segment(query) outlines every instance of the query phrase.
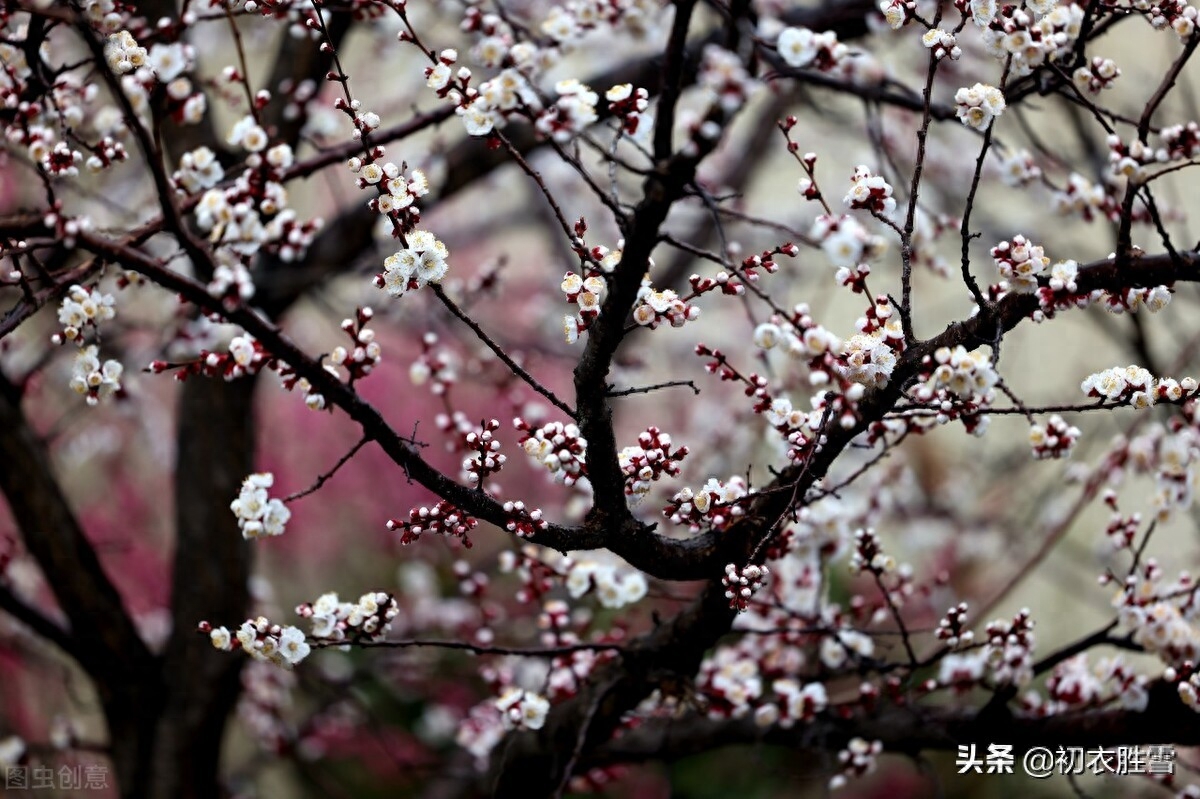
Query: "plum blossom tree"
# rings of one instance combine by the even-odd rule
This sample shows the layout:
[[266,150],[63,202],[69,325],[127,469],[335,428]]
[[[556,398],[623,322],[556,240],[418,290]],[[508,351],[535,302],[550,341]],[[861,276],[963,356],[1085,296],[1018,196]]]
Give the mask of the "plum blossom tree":
[[[526,796],[666,794],[677,762],[743,745],[804,753],[768,789],[820,784],[852,794],[878,771],[919,795],[969,783],[975,751],[1100,751],[1085,772],[1113,772],[1104,752],[1146,751],[1134,789],[1197,797],[1183,747],[1200,744],[1200,584],[1186,571],[1200,444],[1195,312],[1200,246],[1189,246],[1187,178],[1200,153],[1200,125],[1188,70],[1200,38],[1187,0],[1023,1],[474,0],[408,4],[404,0],[14,0],[0,5],[0,102],[5,138],[0,188],[0,482],[8,512],[0,522],[0,763],[8,780],[26,769],[85,763],[113,794],[130,799],[279,795],[261,779],[274,765],[322,795]],[[1053,568],[1089,582],[1066,599],[1029,587]]]

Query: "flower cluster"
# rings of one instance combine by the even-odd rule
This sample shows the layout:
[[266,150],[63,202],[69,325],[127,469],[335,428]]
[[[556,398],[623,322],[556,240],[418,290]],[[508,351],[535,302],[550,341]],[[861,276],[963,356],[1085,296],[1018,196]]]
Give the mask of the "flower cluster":
[[893,334],[899,331],[890,327],[871,333],[860,333],[852,336],[844,342],[839,357],[842,375],[846,380],[863,385],[868,388],[877,388],[886,385],[897,363],[896,353],[903,345],[902,332],[898,337]]
[[522,729],[537,730],[543,728],[550,706],[549,701],[540,695],[514,687],[510,687],[495,701],[495,705],[500,712],[505,729]]
[[654,290],[647,279],[643,283],[638,293],[638,298],[632,312],[633,320],[639,325],[653,329],[663,322],[667,322],[673,327],[681,327],[688,322],[697,320],[700,315],[700,309],[681,298],[672,289]]
[[365,326],[374,316],[373,310],[369,307],[361,307],[357,309],[355,318],[347,318],[342,321],[341,328],[351,339],[352,344],[350,350],[342,346],[336,346],[329,356],[330,363],[344,367],[349,372],[349,381],[352,385],[357,379],[367,376],[377,366],[381,358],[381,346],[375,339],[375,332]]
[[625,495],[641,500],[649,491],[652,483],[660,479],[664,474],[673,477],[678,475],[680,471],[679,463],[685,458],[689,451],[685,445],[671,451],[671,437],[652,426],[640,434],[636,445],[623,448],[618,454],[620,468],[625,476]]
[[406,177],[403,167],[390,162],[380,163],[373,161],[366,164],[360,157],[352,157],[348,163],[350,170],[358,175],[357,183],[360,188],[374,187],[378,194],[368,202],[368,206],[374,211],[395,221],[404,232],[411,231],[420,218],[420,209],[415,204],[416,200],[427,195],[430,189],[428,178],[422,170],[415,169]]
[[212,628],[207,622],[200,622],[200,630],[209,634],[214,647],[224,652],[240,648],[255,660],[271,663],[282,668],[290,669],[307,657],[311,649],[302,630],[296,627],[273,624],[265,617],[260,616],[255,619],[245,621],[233,637],[225,627]]
[[146,65],[148,54],[146,48],[140,46],[134,37],[126,29],[109,35],[105,48],[105,55],[109,68],[118,75],[123,75],[134,71]]
[[259,372],[263,368],[275,365],[274,359],[261,343],[247,332],[233,338],[229,343],[225,353],[202,350],[196,359],[182,363],[171,363],[159,360],[152,361],[147,367],[148,371],[157,374],[169,370],[175,370],[175,378],[182,382],[192,375],[202,375],[208,377],[220,377],[228,381]]
[[245,539],[282,535],[286,524],[291,516],[291,512],[281,499],[269,497],[267,489],[273,485],[274,478],[272,473],[254,473],[244,479],[239,495],[229,506],[238,519],[238,525]]
[[1095,56],[1087,65],[1078,67],[1072,75],[1073,82],[1080,91],[1098,95],[1103,90],[1112,88],[1121,71],[1112,59]]
[[942,425],[961,417],[969,432],[981,436],[987,429],[987,417],[979,415],[979,411],[991,405],[995,398],[995,387],[1000,379],[987,352],[982,348],[969,352],[959,344],[954,349],[943,347],[923,359],[920,377],[922,382],[911,390],[914,401],[934,407],[937,411],[936,422]]
[[205,145],[184,153],[180,158],[179,167],[171,178],[177,189],[187,194],[194,194],[214,187],[224,179],[224,170],[215,152]]
[[[809,722],[828,707],[828,696],[825,686],[818,682],[809,683],[803,686],[795,679],[786,678],[773,681],[772,688],[780,698],[778,717],[778,724],[786,729],[798,723]],[[760,715],[757,720],[762,720]]]
[[895,211],[896,203],[892,195],[892,188],[881,176],[873,174],[868,167],[860,165],[856,167],[851,179],[851,188],[843,199],[846,206],[852,209],[863,209],[888,217]]
[[731,112],[743,106],[758,84],[747,70],[738,55],[714,44],[707,44],[703,50],[697,83],[710,94],[721,109],[727,112]]
[[753,491],[749,490],[743,478],[735,476],[724,483],[712,477],[699,489],[695,491],[686,487],[675,494],[671,501],[663,510],[663,515],[675,525],[688,525],[693,533],[705,527],[715,530],[723,530],[745,513],[745,506],[753,496]]
[[439,283],[449,270],[445,261],[449,253],[444,244],[427,231],[415,230],[407,235],[406,246],[384,259],[384,271],[376,275],[374,282],[376,287],[384,289],[393,297],[399,297],[411,290],[417,290],[429,283]]
[[97,345],[88,345],[77,353],[73,365],[72,376],[69,382],[70,389],[85,397],[87,405],[96,406],[100,400],[114,395],[119,397],[123,395],[123,388],[121,382],[123,367],[120,362],[110,359],[101,363]]
[[877,765],[877,757],[883,750],[883,743],[878,740],[870,742],[860,737],[854,737],[847,743],[847,747],[838,753],[839,773],[830,778],[829,785],[830,789],[836,790],[845,786],[850,778],[863,776],[874,771]]
[[810,231],[811,238],[818,242],[828,258],[836,267],[853,267],[863,261],[877,257],[885,249],[885,241],[880,237],[869,233],[862,225],[849,215],[834,216],[820,215],[815,220]]
[[574,79],[567,79],[558,82],[555,87],[559,97],[555,104],[544,110],[538,117],[535,124],[537,130],[549,136],[558,142],[565,143],[581,133],[598,119],[595,107],[598,101],[598,95],[585,85]]
[[458,379],[455,359],[449,351],[437,348],[438,336],[432,332],[427,332],[422,338],[422,354],[410,365],[409,378],[414,385],[421,385],[430,380],[430,391],[436,396],[443,396]]
[[988,623],[985,633],[988,639],[987,659],[992,669],[993,676],[997,683],[1005,683],[1020,687],[1027,685],[1033,678],[1033,655],[1035,640],[1032,630],[1034,625],[1028,609],[1022,609],[1013,618],[1012,623],[996,620]]
[[1186,123],[1164,127],[1159,131],[1158,136],[1162,146],[1156,153],[1156,159],[1160,161],[1177,160],[1192,158],[1200,155],[1200,124],[1195,121],[1190,121]]
[[587,442],[580,434],[579,428],[573,423],[550,422],[536,429],[518,416],[513,422],[514,427],[524,433],[519,442],[528,455],[543,465],[551,472],[553,479],[568,486],[573,485],[587,474],[586,464]]
[[1056,414],[1051,416],[1044,426],[1036,424],[1031,425],[1029,432],[1029,440],[1035,459],[1065,458],[1069,456],[1081,434],[1080,430],[1076,427],[1068,424],[1060,415]]
[[1038,287],[1037,277],[1044,273],[1051,260],[1045,256],[1043,248],[1030,242],[1022,235],[1017,235],[1010,241],[1002,241],[990,251],[1001,276],[1006,282],[1008,289],[1017,293],[1034,293]]
[[621,121],[621,131],[636,140],[642,140],[647,136],[652,126],[653,118],[645,113],[649,105],[649,95],[646,89],[626,83],[615,85],[606,92],[605,97],[609,104],[609,111],[613,116]]
[[62,337],[83,346],[83,329],[88,326],[97,327],[100,322],[112,320],[115,316],[114,299],[113,295],[102,292],[98,287],[86,288],[79,285],[71,285],[61,303],[58,314],[58,322],[63,326]]
[[1156,381],[1149,371],[1134,364],[1124,368],[1116,367],[1092,374],[1082,382],[1081,389],[1087,396],[1101,399],[1114,404],[1127,404],[1139,409],[1147,408],[1160,401],[1177,403],[1196,396],[1200,385],[1194,378],[1185,378],[1179,381],[1167,378]]
[[735,564],[731,563],[726,565],[722,583],[725,588],[725,596],[729,601],[730,607],[740,612],[746,609],[753,594],[763,587],[769,574],[768,567],[751,564],[741,568]]
[[958,60],[961,56],[962,50],[957,44],[955,35],[940,28],[931,28],[922,37],[922,42],[925,47],[930,50],[934,58],[939,61],[948,57],[952,60]]
[[[295,210],[288,207],[288,193],[283,184],[283,172],[293,159],[292,149],[286,143],[267,149],[268,140],[250,116],[249,127],[242,123],[235,127],[239,143],[265,149],[265,158],[256,150],[246,159],[248,168],[224,187],[214,186],[204,191],[194,209],[197,228],[206,232],[217,253],[225,251],[231,260],[247,260],[261,252],[276,255],[285,262],[297,260],[305,254],[324,222],[319,218],[301,222]],[[188,167],[181,158],[181,167],[176,173],[175,185],[181,190],[190,185],[198,190],[210,180],[218,180],[220,166],[208,164],[208,156],[192,150],[192,167]],[[197,176],[197,159],[210,174],[202,180]]]
[[548,522],[544,519],[541,509],[535,508],[527,511],[524,501],[507,501],[501,506],[508,518],[504,526],[506,530],[522,538],[532,537],[536,531],[545,530],[548,526]]
[[1016,77],[1025,76],[1049,60],[1068,55],[1080,34],[1084,15],[1083,8],[1074,3],[1057,5],[1049,0],[1040,0],[1029,8],[1010,4],[1001,5],[992,0],[975,0],[971,3],[975,23],[983,28],[983,42],[992,56],[1001,61],[1011,58],[1011,71]]
[[579,307],[578,317],[572,316],[565,317],[564,323],[568,336],[568,340],[573,342],[580,332],[587,329],[600,313],[600,306],[607,289],[604,279],[597,273],[585,278],[572,271],[567,271],[560,285],[568,303],[574,304]]
[[577,599],[594,590],[597,598],[603,607],[617,609],[641,600],[646,595],[648,588],[645,577],[639,571],[629,571],[622,574],[613,565],[593,560],[573,560],[568,562],[565,585],[571,597]]
[[954,96],[957,117],[966,126],[982,131],[989,127],[994,119],[999,117],[1005,110],[1006,104],[1002,92],[994,87],[979,82],[970,87],[960,88]]
[[423,532],[459,538],[465,548],[473,546],[467,534],[479,525],[477,519],[462,511],[447,501],[442,500],[432,507],[423,506],[411,508],[408,520],[389,519],[386,523],[388,530],[397,530],[401,531],[400,544],[407,545],[418,540]]
[[836,33],[829,31],[817,33],[806,28],[789,27],[782,30],[778,36],[777,47],[780,56],[788,66],[799,69],[809,67],[821,71],[831,71],[848,55],[848,48],[837,41]]
[[1000,176],[1006,185],[1014,187],[1025,187],[1041,179],[1043,175],[1042,170],[1028,149],[1022,148],[1004,150],[1001,157]]
[[394,597],[384,592],[370,592],[363,595],[354,603],[340,601],[336,593],[326,593],[312,603],[306,603],[295,607],[296,614],[311,621],[311,637],[324,642],[339,643],[356,643],[382,640],[399,614],[399,607]]

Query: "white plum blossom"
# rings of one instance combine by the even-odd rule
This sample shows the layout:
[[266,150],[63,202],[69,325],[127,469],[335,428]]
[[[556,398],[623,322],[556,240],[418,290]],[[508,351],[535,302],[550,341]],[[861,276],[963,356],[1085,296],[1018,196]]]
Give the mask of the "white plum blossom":
[[965,125],[981,131],[987,128],[995,118],[999,117],[1004,111],[1006,106],[1005,99],[999,89],[982,83],[977,83],[970,87],[958,89],[954,97],[957,117]]
[[506,729],[522,729],[537,730],[543,728],[550,706],[549,701],[538,694],[511,686],[496,700],[495,705],[500,712]]
[[147,50],[139,45],[135,38],[126,29],[109,35],[105,48],[105,55],[109,68],[118,75],[122,75],[136,71],[147,63]]
[[392,297],[400,297],[410,290],[418,289],[430,283],[439,283],[448,272],[446,261],[448,251],[444,244],[427,231],[417,230],[408,234],[408,247],[397,251],[384,260],[384,271],[375,277],[375,285],[386,290]]
[[251,539],[267,536],[278,536],[283,534],[285,526],[292,513],[279,498],[269,498],[267,489],[273,485],[274,478],[271,473],[254,473],[244,479],[238,498],[231,503],[230,508],[237,517],[244,538]]
[[86,288],[79,285],[71,285],[61,303],[58,314],[58,321],[63,327],[63,338],[82,344],[82,329],[89,325],[95,327],[101,322],[112,320],[115,316],[115,300],[112,294],[103,293],[98,287]]
[[267,134],[252,115],[246,115],[236,122],[227,138],[227,143],[232,146],[239,146],[251,153],[257,153],[266,149],[269,142]]
[[594,560],[571,560],[569,564],[566,582],[566,587],[572,598],[578,599],[593,590],[602,607],[618,609],[639,601],[646,595],[648,588],[644,575],[638,571],[619,572],[615,566]]
[[102,363],[99,359],[99,348],[95,345],[89,345],[77,353],[73,366],[73,373],[69,383],[70,388],[77,393],[84,396],[88,405],[96,406],[99,400],[119,393],[122,389],[121,380],[123,369],[122,364],[115,360],[107,360]]

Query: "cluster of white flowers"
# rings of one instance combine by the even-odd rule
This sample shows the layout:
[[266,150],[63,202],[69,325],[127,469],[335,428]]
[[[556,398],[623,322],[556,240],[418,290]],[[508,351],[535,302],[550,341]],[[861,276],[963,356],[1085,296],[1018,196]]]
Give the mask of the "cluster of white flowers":
[[189,194],[215,187],[224,177],[224,171],[214,151],[204,145],[196,149],[183,154],[180,158],[179,168],[173,176],[176,186]]
[[550,706],[549,701],[538,694],[515,687],[508,687],[494,704],[500,712],[505,729],[522,729],[537,730],[543,728]]
[[1160,400],[1176,402],[1195,396],[1199,385],[1196,379],[1188,377],[1178,381],[1167,378],[1156,380],[1148,370],[1134,364],[1124,368],[1116,367],[1089,375],[1081,384],[1081,390],[1088,396],[1119,404],[1128,404],[1139,409],[1148,408]]
[[1017,187],[1023,187],[1041,179],[1043,172],[1028,149],[1020,148],[1011,150],[1004,150],[1001,157],[1000,170],[1000,176],[1006,185]]
[[[266,618],[261,616],[255,619],[245,621],[234,634],[238,645],[255,660],[271,663],[280,667],[290,669],[307,657],[311,649],[302,630],[293,626],[282,626],[273,624]],[[215,648],[230,652],[234,647],[230,632],[224,627],[211,629],[210,640]]]
[[417,210],[413,205],[416,200],[428,194],[430,188],[428,178],[422,170],[416,169],[412,170],[410,175],[405,176],[401,168],[392,162],[363,164],[362,158],[354,157],[349,159],[348,166],[352,172],[358,174],[360,187],[379,186],[386,190],[372,200],[374,210],[385,216],[412,207],[414,217]]
[[762,696],[763,688],[757,658],[740,649],[733,647],[722,647],[702,663],[697,681],[706,691],[720,698],[723,703],[714,703],[709,709],[709,715],[716,717],[743,717],[751,711],[752,704]]
[[269,139],[266,132],[252,115],[246,115],[237,121],[232,128],[226,140],[230,146],[240,147],[251,153],[258,153],[266,149],[269,143]]
[[652,483],[660,479],[663,475],[676,476],[681,472],[678,463],[686,457],[689,451],[685,445],[671,450],[672,438],[653,426],[639,434],[637,444],[622,448],[618,454],[618,463],[625,477],[625,492],[632,502],[638,502],[650,491]]
[[561,144],[569,141],[597,121],[596,105],[599,98],[589,87],[575,79],[566,79],[558,82],[555,87],[559,97],[553,105],[545,109],[538,117],[535,124],[537,129]]
[[749,73],[740,56],[714,44],[708,44],[703,49],[697,84],[708,92],[716,103],[726,112],[731,112],[741,107],[759,84]]
[[843,200],[846,206],[852,209],[862,209],[889,217],[895,211],[896,202],[892,195],[893,189],[882,176],[873,174],[868,167],[861,165],[856,167],[851,179],[851,186]]
[[1032,424],[1029,431],[1029,441],[1032,448],[1034,458],[1039,459],[1061,458],[1068,457],[1081,435],[1079,428],[1069,424],[1060,416],[1056,414],[1051,416],[1045,425]]
[[573,423],[550,422],[536,429],[529,426],[519,418],[513,421],[516,428],[525,431],[526,435],[520,442],[526,453],[549,470],[554,480],[569,486],[574,484],[586,474],[587,441],[581,435],[578,426]]
[[1022,235],[1015,235],[1011,241],[1002,241],[990,251],[1002,279],[1006,281],[1008,289],[1016,293],[1034,293],[1038,287],[1037,277],[1043,274],[1050,263],[1050,259],[1045,256],[1043,247],[1032,243]]
[[970,87],[961,88],[955,93],[956,115],[963,124],[978,130],[984,130],[998,117],[1004,112],[1006,105],[1003,95],[997,88],[981,83],[977,83]]
[[315,602],[303,604],[296,608],[297,614],[311,621],[311,636],[322,641],[335,642],[380,640],[387,634],[393,621],[399,614],[399,608],[393,597],[383,592],[369,592],[361,596],[357,602],[341,602],[337,594],[331,592],[322,595]]
[[939,671],[936,680],[937,685],[945,687],[959,687],[966,689],[975,687],[984,677],[987,663],[987,649],[980,649],[972,652],[946,655],[939,663]]
[[848,53],[848,48],[837,41],[836,33],[829,31],[817,33],[806,28],[787,27],[783,29],[778,36],[777,47],[779,54],[788,65],[794,68],[805,68],[811,66],[820,69],[827,70],[842,60]]
[[729,602],[731,608],[741,611],[746,609],[753,594],[763,587],[770,573],[768,567],[752,564],[739,568],[736,564],[730,563],[725,566],[725,574],[722,578],[722,583],[725,588],[725,597]]
[[375,277],[375,285],[386,290],[392,297],[400,297],[408,291],[418,289],[429,283],[439,283],[448,272],[446,261],[448,249],[428,231],[416,230],[407,235],[407,246],[384,259],[384,271]]
[[573,560],[568,561],[565,585],[571,597],[577,599],[594,590],[596,596],[602,606],[611,609],[621,608],[639,601],[646,595],[648,588],[647,581],[640,571],[619,572],[615,566],[595,560]]
[[828,668],[834,670],[840,669],[852,661],[861,661],[874,655],[874,641],[871,636],[854,629],[842,628],[831,633],[822,639],[819,652],[822,663]]
[[1107,217],[1108,207],[1108,196],[1102,184],[1093,182],[1083,175],[1073,172],[1068,176],[1066,188],[1052,192],[1052,196],[1056,212],[1062,215],[1078,213],[1087,221],[1097,217]]
[[508,114],[522,107],[540,110],[540,102],[528,79],[517,70],[509,68],[479,86],[477,94],[470,95],[457,107],[456,112],[462,120],[467,133],[473,136],[487,136],[495,129],[504,126]]
[[1098,95],[1103,90],[1112,88],[1121,71],[1112,59],[1095,56],[1087,65],[1078,67],[1072,75],[1073,82],[1080,91]]
[[[1163,29],[1169,26],[1182,40],[1186,40],[1195,31],[1200,10],[1193,6],[1185,0],[1164,0],[1160,3],[1145,6],[1149,11],[1148,21],[1155,29]],[[1137,8],[1144,8],[1138,4]]]
[[820,215],[815,219],[809,235],[818,242],[829,259],[836,267],[853,267],[862,261],[878,256],[885,247],[885,242],[881,237],[870,234],[862,225],[849,215],[836,216]]
[[870,388],[877,388],[886,385],[897,363],[896,350],[888,331],[880,330],[870,334],[862,333],[853,335],[843,343],[841,355],[841,366],[844,378]]
[[120,381],[123,373],[123,367],[120,362],[110,359],[102,363],[99,359],[99,348],[95,345],[90,345],[78,351],[73,366],[73,372],[69,384],[70,388],[78,394],[85,396],[87,404],[94,406],[98,404],[99,400],[120,392],[123,388]]
[[1020,687],[1028,685],[1033,680],[1033,656],[1036,640],[1032,630],[1034,625],[1028,609],[1020,609],[1011,622],[995,620],[988,623],[986,627],[988,642],[986,649],[988,662],[991,667],[993,679],[999,684],[1009,684]]
[[[1197,662],[1200,657],[1200,633],[1182,613],[1174,602],[1164,600],[1151,602],[1144,605],[1123,605],[1119,610],[1119,618],[1123,627],[1132,631],[1132,640],[1171,665],[1180,665],[1187,661]],[[1152,585],[1148,581],[1145,586]]]
[[215,252],[217,264],[212,277],[206,288],[211,296],[228,300],[246,302],[254,296],[256,289],[248,268],[242,261],[227,250],[220,249]]
[[630,83],[613,85],[606,93],[605,98],[609,104],[609,110],[621,123],[622,132],[630,137],[633,141],[645,144],[653,127],[653,116],[647,112],[649,105],[649,93],[645,88],[635,87]]
[[988,352],[982,347],[970,352],[959,345],[953,348],[941,347],[935,351],[929,365],[936,364],[928,381],[915,392],[916,398],[927,403],[943,392],[947,392],[960,400],[980,405],[989,405],[994,398],[999,376],[993,366]]
[[701,488],[695,491],[686,487],[677,492],[663,513],[671,522],[678,525],[687,524],[693,532],[699,531],[702,526],[710,526],[714,529],[723,529],[745,513],[741,502],[752,494],[743,477],[735,476],[724,482],[710,477]]
[[109,67],[117,76],[133,72],[146,65],[148,53],[146,49],[140,46],[132,34],[125,30],[109,35],[105,48],[105,56]]
[[958,60],[961,56],[962,50],[957,44],[956,37],[951,33],[939,28],[931,28],[922,37],[922,44],[931,51],[935,59],[940,60],[947,58]]
[[[781,713],[777,711],[774,715],[780,716],[778,724],[785,729],[792,727],[795,723],[809,721],[828,707],[828,696],[825,686],[818,682],[808,683],[802,687],[797,680],[788,678],[774,681],[772,688],[781,700]],[[756,721],[762,723],[766,720],[761,713],[756,713]]]
[[1056,0],[1035,0],[1028,8],[1006,5],[999,9],[995,0],[976,0],[972,5],[974,22],[984,28],[982,38],[989,53],[998,60],[1003,61],[1011,58],[1010,72],[1017,77],[1025,76],[1049,60],[1069,54],[1073,45],[1080,35],[1084,16],[1083,8],[1076,3],[1058,4]]
[[267,489],[273,485],[274,478],[272,473],[254,473],[244,479],[239,495],[229,506],[238,519],[238,524],[245,539],[282,535],[286,524],[290,520],[291,512],[279,498],[269,498]]
[[700,315],[700,309],[679,297],[676,292],[670,289],[655,290],[646,282],[639,290],[637,303],[634,307],[632,313],[635,323],[653,329],[664,320],[674,327],[681,327],[688,322],[697,320]]
[[115,317],[114,296],[101,291],[98,287],[86,288],[77,284],[69,287],[66,295],[61,302],[58,314],[58,321],[63,326],[62,337],[82,345],[82,329],[88,325],[96,326],[103,321],[109,321]]
[[877,765],[877,757],[883,750],[883,743],[878,740],[870,742],[860,737],[854,737],[847,744],[847,748],[838,752],[838,759],[840,772],[829,779],[829,788],[834,791],[846,785],[850,777],[859,777],[874,771]]
[[[249,257],[257,254],[265,247],[286,262],[293,261],[304,254],[323,222],[318,218],[305,222],[299,221],[295,210],[288,208],[288,192],[278,178],[278,170],[292,158],[292,149],[285,144],[267,149],[265,162],[271,174],[263,181],[262,158],[256,153],[247,159],[248,168],[224,188],[209,188],[201,197],[194,210],[197,227],[207,233],[216,250],[228,249],[232,254]],[[188,180],[188,174],[182,170],[176,173],[177,180]],[[201,155],[202,162],[206,163],[209,157]]]

